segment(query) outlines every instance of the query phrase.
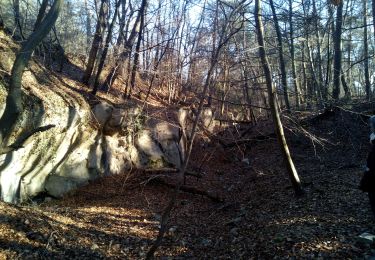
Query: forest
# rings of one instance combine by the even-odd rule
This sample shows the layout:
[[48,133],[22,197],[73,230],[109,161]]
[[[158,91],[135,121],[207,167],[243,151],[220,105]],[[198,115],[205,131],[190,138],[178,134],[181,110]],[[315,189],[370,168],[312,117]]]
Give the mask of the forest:
[[375,101],[375,0],[168,0],[0,0],[0,259],[292,259],[372,259],[375,255]]

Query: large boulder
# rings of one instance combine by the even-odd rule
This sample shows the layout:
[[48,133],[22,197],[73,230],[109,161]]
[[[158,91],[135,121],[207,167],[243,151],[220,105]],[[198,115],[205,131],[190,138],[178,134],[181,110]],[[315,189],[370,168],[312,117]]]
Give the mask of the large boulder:
[[132,169],[132,163],[128,149],[127,144],[127,136],[122,136],[117,135],[115,136],[105,136],[105,148],[104,146],[105,154],[105,167],[106,171],[104,172],[108,175],[115,174],[120,174],[127,170]]
[[113,106],[106,102],[103,101],[94,106],[93,111],[94,117],[101,127],[103,128],[106,124],[111,118],[113,110],[114,110]]
[[153,131],[153,135],[155,139],[160,145],[163,152],[163,155],[166,161],[178,168],[182,167],[181,166],[182,160],[182,149],[180,144],[180,140],[181,136],[179,127],[178,127],[167,122],[161,122],[156,124]]
[[[60,197],[69,190],[101,175],[103,167],[100,158],[100,153],[96,148],[98,142],[97,138],[100,133],[92,122],[91,110],[87,103],[79,96],[66,89],[61,89],[54,86],[46,86],[38,85],[32,74],[26,75],[28,83],[35,81],[35,86],[25,93],[23,100],[25,109],[19,118],[9,139],[8,144],[14,143],[35,128],[48,125],[55,125],[46,131],[34,133],[20,149],[0,156],[0,190],[2,200],[13,203],[27,200],[39,194],[46,192],[55,197]],[[0,94],[5,92],[0,89]]]

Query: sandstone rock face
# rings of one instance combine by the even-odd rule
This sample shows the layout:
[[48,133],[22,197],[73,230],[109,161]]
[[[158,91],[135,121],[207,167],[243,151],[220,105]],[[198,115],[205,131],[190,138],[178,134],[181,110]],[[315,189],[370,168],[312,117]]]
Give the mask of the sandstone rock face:
[[113,110],[114,110],[113,106],[106,102],[100,102],[100,103],[94,106],[93,111],[94,116],[96,120],[99,124],[100,126],[104,127],[109,119],[111,118]]
[[[156,126],[148,127],[140,114],[138,109],[133,107],[123,108],[116,108],[105,102],[99,103],[91,109],[82,98],[68,95],[61,90],[46,88],[44,89],[33,89],[32,95],[25,95],[25,110],[17,124],[8,143],[12,143],[30,129],[51,124],[56,125],[47,131],[34,134],[22,148],[7,154],[0,155],[0,185],[1,199],[10,203],[16,203],[28,200],[41,193],[58,198],[82,185],[86,184],[91,180],[107,175],[124,173],[132,168],[153,168],[169,166],[180,167],[180,157],[178,145],[179,135],[178,128],[164,123],[156,122]],[[0,100],[4,100],[6,94],[5,87],[0,84]],[[43,98],[47,91],[48,99]]]
[[105,157],[105,172],[107,175],[116,174],[120,174],[127,170],[130,170],[132,167],[131,161],[129,153],[127,149],[126,141],[126,137],[122,136],[105,136],[105,145],[104,149]]
[[164,157],[167,162],[179,168],[181,167],[182,159],[182,148],[180,144],[180,138],[181,140],[180,132],[179,128],[169,123],[165,122],[161,122],[156,124],[153,134],[155,140],[157,140],[163,152]]
[[[83,99],[77,96],[73,96],[52,87],[41,87],[30,90],[24,99],[25,109],[17,122],[7,144],[10,144],[22,137],[27,132],[40,126],[55,125],[48,130],[36,133],[24,143],[23,148],[0,156],[0,185],[1,199],[7,202],[14,203],[25,201],[39,194],[46,192],[55,197],[60,197],[67,191],[101,175],[102,164],[99,159],[93,162],[94,154],[98,155],[99,151],[93,148],[97,142],[98,130],[91,124],[92,120],[90,108]],[[27,80],[32,80],[31,75]]]

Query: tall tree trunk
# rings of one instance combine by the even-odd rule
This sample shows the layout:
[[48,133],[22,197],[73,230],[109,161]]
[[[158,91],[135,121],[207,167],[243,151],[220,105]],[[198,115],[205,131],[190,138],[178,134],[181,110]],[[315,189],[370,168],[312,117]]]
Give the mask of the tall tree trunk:
[[43,0],[37,16],[36,22],[35,22],[33,31],[35,31],[37,29],[41,22],[44,17],[48,4],[48,0]]
[[130,83],[130,89],[125,91],[124,96],[129,99],[133,90],[135,86],[136,75],[138,68],[139,59],[139,55],[142,39],[144,26],[145,14],[147,7],[147,2],[144,10],[143,13],[143,14],[141,17],[140,24],[140,28],[138,33],[138,37],[137,41],[136,46],[134,57],[133,66],[131,74]]
[[328,97],[328,89],[330,88],[332,73],[332,57],[331,52],[332,54],[331,45],[331,37],[332,39],[334,38],[335,30],[334,17],[333,19],[334,14],[333,13],[333,9],[331,5],[328,5],[329,21],[332,19],[331,25],[329,27],[328,31],[329,31],[328,35],[327,44],[327,56],[326,73],[325,84],[325,88],[327,91],[327,99]]
[[341,80],[343,88],[345,93],[345,97],[346,99],[350,99],[351,95],[351,91],[350,87],[347,82],[345,78],[345,74],[341,68]]
[[[115,51],[116,53],[118,49],[123,42],[125,36],[124,35],[124,29],[126,24],[125,20],[127,12],[126,4],[126,0],[120,0],[121,2],[121,14],[119,17],[119,32],[118,37],[116,41],[116,46]],[[117,56],[116,54],[115,56]]]
[[264,39],[263,26],[261,18],[261,0],[255,0],[255,16],[256,30],[259,47],[259,52],[261,59],[266,80],[269,101],[273,119],[275,126],[275,131],[277,135],[282,154],[285,162],[290,179],[296,195],[302,195],[303,191],[301,183],[290,154],[288,146],[285,138],[282,124],[280,119],[277,102],[276,89],[272,82],[272,77],[268,60],[266,55]]
[[21,23],[20,6],[20,1],[18,0],[13,0],[13,8],[14,16],[15,28],[18,29],[19,33],[19,35],[22,39],[23,41],[25,38],[23,32],[22,24]]
[[88,53],[88,49],[90,45],[91,39],[91,15],[87,5],[87,0],[84,0],[85,9],[86,17],[85,25],[86,27],[86,54]]
[[103,37],[107,22],[106,23],[106,18],[108,11],[108,6],[109,0],[101,0],[101,4],[95,33],[91,49],[89,55],[87,66],[83,77],[82,79],[83,83],[88,84],[92,73],[100,45],[102,42]]
[[292,79],[294,87],[296,103],[296,105],[297,109],[299,105],[302,101],[301,91],[300,88],[297,75],[296,74],[295,55],[294,36],[293,14],[292,0],[289,0],[289,23],[290,43],[291,65],[292,65]]
[[140,6],[136,20],[133,25],[132,31],[131,32],[128,38],[125,42],[124,46],[124,50],[123,50],[118,58],[115,63],[115,66],[112,67],[103,84],[103,89],[109,89],[118,76],[120,71],[122,73],[125,67],[124,64],[126,64],[129,58],[132,51],[133,46],[137,36],[140,30],[140,27],[141,17],[144,16],[145,10],[147,4],[147,0],[142,0],[141,6]]
[[363,23],[364,29],[363,34],[363,38],[364,54],[363,52],[364,57],[364,61],[365,85],[366,99],[370,101],[371,95],[371,86],[370,79],[369,66],[369,62],[368,55],[369,57],[368,44],[368,38],[367,19],[367,0],[363,0]]
[[[274,5],[273,0],[270,0],[270,4],[272,11],[273,19],[275,27],[277,37],[279,56],[279,65],[281,73],[281,82],[283,90],[285,104],[288,111],[290,110],[290,106],[289,102],[288,93],[287,78],[285,62],[284,57],[284,53],[282,39],[281,31],[279,26],[278,19],[275,9]],[[299,105],[299,101],[298,94],[296,91],[296,106],[298,109]]]
[[317,74],[317,85],[318,99],[318,103],[321,104],[322,103],[322,99],[326,100],[327,98],[327,88],[323,88],[323,79],[322,66],[321,49],[321,45],[320,41],[321,41],[319,25],[319,18],[316,5],[316,1],[314,0],[313,1],[313,9],[315,28],[315,34],[317,50],[317,61],[316,61],[318,69]]
[[306,42],[302,41],[301,55],[302,71],[302,88],[304,92],[304,96],[305,102],[309,102],[308,103],[307,105],[310,105],[310,97],[306,97],[308,96],[307,87],[307,80],[306,69],[305,52],[305,43]]
[[109,26],[107,36],[103,50],[102,55],[101,55],[97,71],[94,83],[94,85],[92,93],[94,95],[96,95],[99,85],[100,76],[104,67],[104,65],[107,55],[109,47],[110,42],[112,38],[112,34],[115,22],[116,22],[118,12],[120,3],[121,3],[121,0],[117,0],[114,13],[113,18],[110,25]]
[[341,80],[340,73],[341,75],[342,53],[342,49],[341,51],[342,45],[342,32],[343,10],[343,1],[340,1],[340,2],[337,8],[336,19],[336,26],[334,38],[334,79],[334,83],[332,95],[334,99],[338,100],[340,96],[341,86]]
[[25,67],[27,66],[32,54],[33,50],[40,44],[43,39],[49,32],[55,23],[62,7],[63,0],[55,0],[47,15],[43,20],[37,30],[33,32],[22,46],[17,56],[12,68],[10,86],[6,101],[6,105],[5,110],[0,120],[0,147],[4,148],[8,134],[11,129],[17,120],[19,115],[23,112],[22,95],[21,85],[22,77]]
[[375,36],[375,0],[372,0],[372,12],[373,20],[373,24],[374,30],[373,28],[374,34]]

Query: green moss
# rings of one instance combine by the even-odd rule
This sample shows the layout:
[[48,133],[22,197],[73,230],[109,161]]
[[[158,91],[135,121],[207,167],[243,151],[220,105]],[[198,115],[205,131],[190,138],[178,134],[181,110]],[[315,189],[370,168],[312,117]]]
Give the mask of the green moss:
[[159,168],[163,168],[166,164],[163,158],[158,158],[160,159],[150,159],[148,165],[148,167],[155,169]]

